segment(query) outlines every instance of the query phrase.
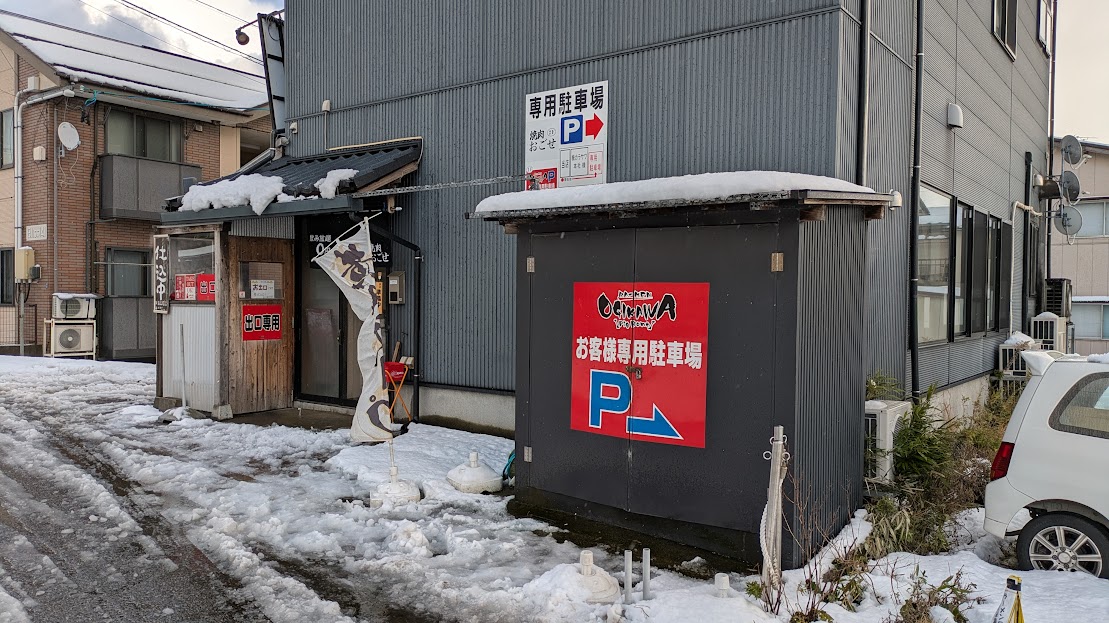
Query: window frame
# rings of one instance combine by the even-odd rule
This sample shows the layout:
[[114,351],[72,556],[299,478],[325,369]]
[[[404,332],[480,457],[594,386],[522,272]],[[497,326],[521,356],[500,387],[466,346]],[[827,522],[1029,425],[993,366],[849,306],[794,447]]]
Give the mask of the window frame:
[[[1101,431],[1063,424],[1060,421],[1064,412],[1077,395],[1091,383],[1105,379],[1109,379],[1109,373],[1102,372],[1089,374],[1081,378],[1061,397],[1052,411],[1048,421],[1049,427],[1054,430],[1060,432],[1104,439],[1109,439],[1109,431]],[[1109,410],[1106,410],[1108,418]]]
[[[1071,307],[1086,308],[1100,308],[1100,313],[1099,318],[1095,324],[1097,335],[1080,335],[1078,330],[1079,324],[1075,322],[1075,339],[1090,340],[1109,340],[1109,331],[1106,331],[1106,320],[1109,313],[1109,303],[1101,302],[1074,302]],[[1075,315],[1072,310],[1072,322]]]
[[[1012,294],[1013,224],[959,199],[959,197],[922,183],[922,189],[949,199],[949,246],[947,260],[947,299],[946,338],[924,340],[918,326],[918,345],[925,346],[952,343],[999,333],[1007,329],[1012,316]],[[957,332],[956,313],[959,298],[963,301],[962,310],[962,330]],[[956,291],[957,279],[961,281],[961,298]],[[980,288],[981,300],[975,299],[975,288]],[[923,257],[918,247],[917,261],[918,267]],[[915,304],[919,305],[920,292],[918,288]],[[918,233],[916,244],[922,242]],[[992,247],[994,253],[991,258],[989,251]],[[918,312],[918,324],[922,320]]]
[[[14,153],[14,108],[0,110],[0,169],[6,169],[14,167],[15,154]],[[10,159],[5,159],[4,155],[5,147],[10,142],[12,155]]]
[[[107,146],[111,138],[107,118],[112,115],[127,115],[130,119],[130,149],[127,153],[113,152],[107,152],[111,155],[120,155],[135,158],[140,158],[162,162],[181,164],[185,162],[185,141],[186,137],[184,121],[174,117],[135,111],[128,109],[117,108],[109,111],[105,119],[105,145]],[[171,137],[177,131],[176,152],[167,160],[146,155],[147,149],[146,141],[145,122],[143,126],[144,130],[141,134],[143,141],[142,154],[140,154],[139,143],[140,136],[139,119],[147,119],[165,122],[169,125]]]
[[[14,305],[16,301],[16,286],[14,277],[15,255],[15,249],[11,247],[0,248],[0,306],[7,306]],[[6,300],[4,294],[8,294],[11,297]],[[8,259],[4,260],[5,254]],[[10,279],[6,278],[10,275]]]
[[[993,0],[992,33],[1012,60],[1016,61],[1017,49],[1017,36],[1019,29],[1018,12],[1019,0]],[[999,15],[999,8],[1003,8],[1004,16]],[[1004,24],[999,24],[999,18],[1004,19]]]
[[[148,248],[126,247],[107,247],[105,251],[105,286],[106,296],[112,298],[148,298],[153,296],[152,287],[153,251]],[[139,268],[144,272],[140,277],[141,293],[137,295],[119,295],[114,292],[116,286],[113,271],[115,266],[113,257],[116,252],[141,253],[146,257],[147,264]]]
[[[1037,38],[1046,56],[1051,57],[1052,51],[1052,46],[1055,33],[1054,28],[1054,0],[1039,0],[1039,8],[1037,14]],[[1045,16],[1047,17],[1045,30]]]

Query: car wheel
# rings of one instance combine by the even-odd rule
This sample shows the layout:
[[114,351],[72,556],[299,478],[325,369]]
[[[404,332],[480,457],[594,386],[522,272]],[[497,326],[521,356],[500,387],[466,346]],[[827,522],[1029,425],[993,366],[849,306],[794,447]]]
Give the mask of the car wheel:
[[1029,522],[1021,531],[1017,545],[1018,566],[1023,570],[1051,570],[1088,573],[1098,577],[1109,578],[1109,538],[1101,527],[1084,518],[1068,514],[1057,513],[1042,515]]

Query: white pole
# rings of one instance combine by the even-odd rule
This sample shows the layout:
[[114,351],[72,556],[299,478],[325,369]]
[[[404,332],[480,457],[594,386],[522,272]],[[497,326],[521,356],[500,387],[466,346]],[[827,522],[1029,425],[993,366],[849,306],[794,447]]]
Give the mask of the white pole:
[[651,564],[651,553],[649,548],[644,548],[642,554],[642,563],[643,585],[642,596],[644,600],[651,599],[650,588]]
[[624,598],[624,603],[628,604],[632,603],[632,595],[633,559],[633,555],[632,550],[625,550],[625,557]]
[[25,330],[24,326],[25,318],[25,308],[26,290],[23,283],[17,283],[17,295],[19,299],[18,324],[18,329],[19,351],[20,356],[25,356]]
[[181,384],[182,406],[183,408],[187,408],[186,388],[185,363],[185,333],[184,324],[179,324],[180,336],[180,345],[181,369]]
[[771,463],[768,490],[768,501],[765,513],[764,532],[762,536],[764,560],[762,578],[765,586],[774,589],[779,588],[781,581],[781,539],[782,533],[781,518],[782,510],[781,487],[784,480],[784,427],[775,425],[771,442],[771,450],[768,457]]

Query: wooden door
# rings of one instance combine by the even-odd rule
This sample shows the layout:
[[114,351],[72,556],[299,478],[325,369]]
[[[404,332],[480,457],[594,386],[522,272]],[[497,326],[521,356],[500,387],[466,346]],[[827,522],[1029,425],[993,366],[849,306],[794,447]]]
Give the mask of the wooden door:
[[291,407],[293,398],[293,373],[294,333],[292,323],[294,310],[295,276],[293,242],[288,240],[231,236],[229,240],[228,291],[230,306],[228,317],[228,360],[227,365],[230,407],[235,415]]

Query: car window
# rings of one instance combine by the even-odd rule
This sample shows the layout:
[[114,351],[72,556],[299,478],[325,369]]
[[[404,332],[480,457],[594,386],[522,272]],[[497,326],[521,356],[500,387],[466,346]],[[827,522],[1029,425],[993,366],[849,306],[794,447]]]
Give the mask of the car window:
[[1062,399],[1050,418],[1050,426],[1060,431],[1098,437],[1109,438],[1109,374],[1102,373],[1085,377],[1077,382]]

